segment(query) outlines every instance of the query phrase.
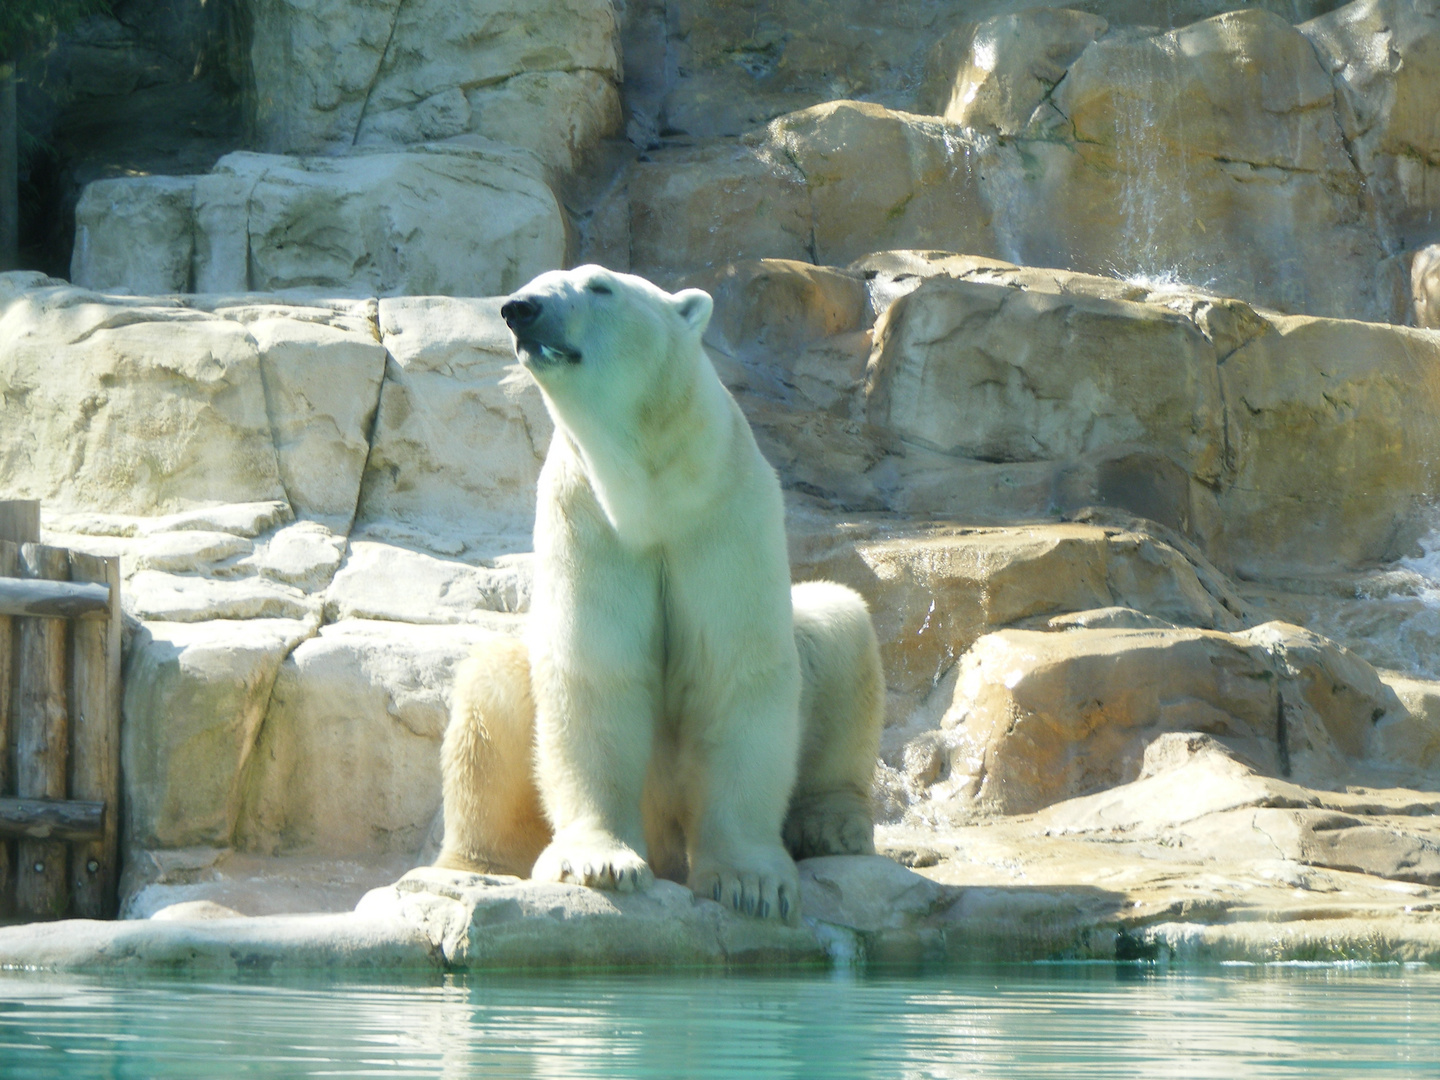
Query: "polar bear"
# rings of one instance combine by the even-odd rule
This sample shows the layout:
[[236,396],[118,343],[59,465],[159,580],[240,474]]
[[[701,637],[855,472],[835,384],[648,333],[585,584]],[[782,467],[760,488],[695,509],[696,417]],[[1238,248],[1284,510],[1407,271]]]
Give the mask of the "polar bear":
[[698,895],[763,918],[798,919],[798,879],[792,856],[874,852],[870,797],[885,692],[876,638],[863,600],[849,588],[823,581],[790,586],[781,489],[735,400],[722,385],[700,343],[713,309],[710,295],[692,288],[672,295],[641,278],[588,266],[543,274],[502,305],[517,354],[538,385],[556,428],[538,483],[533,601],[525,640],[499,639],[479,649],[460,669],[442,755],[445,837],[437,865],[629,891],[646,887],[654,874],[686,883]]

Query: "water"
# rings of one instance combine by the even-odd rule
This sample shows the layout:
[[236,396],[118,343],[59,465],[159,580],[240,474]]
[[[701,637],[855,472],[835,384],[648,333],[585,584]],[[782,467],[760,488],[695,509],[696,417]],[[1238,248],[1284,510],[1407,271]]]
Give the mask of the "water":
[[1425,967],[1247,966],[1180,972],[1122,965],[1044,965],[912,975],[596,975],[568,977],[447,976],[401,982],[335,980],[224,982],[171,979],[118,980],[0,972],[0,1078],[88,1078],[380,1076],[519,1078],[906,1078],[1181,1078],[1440,1077],[1440,972]]

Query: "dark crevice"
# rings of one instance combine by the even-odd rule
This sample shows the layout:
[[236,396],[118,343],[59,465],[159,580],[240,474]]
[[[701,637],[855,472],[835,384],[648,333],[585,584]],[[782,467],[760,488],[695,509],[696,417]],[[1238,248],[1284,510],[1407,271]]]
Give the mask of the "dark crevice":
[[373,93],[385,69],[385,63],[390,51],[401,14],[405,5],[405,0],[398,0],[390,28],[374,74],[367,87],[352,139],[352,146],[357,144]]
[[1277,689],[1276,735],[1277,751],[1281,775],[1288,779],[1291,775],[1291,762],[1288,741],[1288,733],[1283,696]]

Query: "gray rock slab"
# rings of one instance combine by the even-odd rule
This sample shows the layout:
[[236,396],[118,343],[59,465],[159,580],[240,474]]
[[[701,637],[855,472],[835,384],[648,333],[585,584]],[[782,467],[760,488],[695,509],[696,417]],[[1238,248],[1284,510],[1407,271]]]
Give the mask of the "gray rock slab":
[[504,556],[492,566],[475,566],[456,560],[439,558],[392,545],[371,541],[353,540],[344,563],[325,595],[326,615],[332,621],[352,618],[426,624],[474,622],[491,612],[520,612],[528,610],[531,578],[529,555]]
[[319,604],[296,587],[258,577],[223,580],[143,569],[132,576],[121,596],[126,612],[144,621],[193,622],[212,620],[303,619],[318,613]]
[[440,965],[437,951],[419,928],[402,920],[342,914],[219,919],[209,918],[121,921],[71,920],[0,928],[0,967],[60,971],[139,971],[262,975],[310,970],[383,970],[436,968]]
[[368,894],[356,910],[361,915],[398,917],[429,929],[449,965],[474,968],[558,968],[632,966],[699,966],[780,962],[823,962],[826,952],[812,929],[734,915],[714,901],[696,899],[686,887],[662,880],[643,893],[625,895],[572,886],[424,868],[412,871],[397,884]]

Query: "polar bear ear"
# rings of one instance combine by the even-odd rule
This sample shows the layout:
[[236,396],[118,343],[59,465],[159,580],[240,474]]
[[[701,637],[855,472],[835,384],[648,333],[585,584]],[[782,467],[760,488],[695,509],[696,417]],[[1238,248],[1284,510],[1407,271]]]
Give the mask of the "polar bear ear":
[[713,311],[713,300],[709,294],[699,289],[688,289],[675,294],[674,299],[677,311],[681,317],[697,334],[703,334],[711,318]]

